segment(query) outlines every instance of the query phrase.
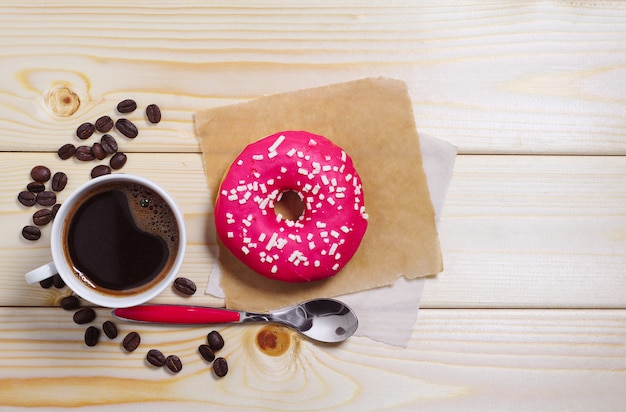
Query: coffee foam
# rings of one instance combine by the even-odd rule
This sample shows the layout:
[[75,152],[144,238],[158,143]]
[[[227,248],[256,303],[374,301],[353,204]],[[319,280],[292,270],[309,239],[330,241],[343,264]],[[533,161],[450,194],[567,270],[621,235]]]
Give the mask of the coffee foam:
[[170,250],[170,254],[175,254],[179,240],[178,226],[176,222],[175,216],[168,204],[162,197],[150,189],[138,184],[124,184],[116,188],[125,194],[129,203],[129,207],[136,225],[142,230],[146,232],[163,238],[167,243]]

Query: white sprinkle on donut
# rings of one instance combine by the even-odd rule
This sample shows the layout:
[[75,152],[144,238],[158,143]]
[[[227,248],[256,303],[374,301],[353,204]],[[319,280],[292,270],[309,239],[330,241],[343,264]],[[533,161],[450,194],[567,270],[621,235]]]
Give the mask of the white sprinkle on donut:
[[[286,131],[269,136],[246,147],[231,166],[220,187],[215,209],[215,219],[217,232],[226,247],[253,270],[269,278],[292,282],[301,282],[322,279],[334,275],[352,258],[366,230],[368,216],[365,211],[361,181],[347,153],[324,137],[305,132]],[[273,209],[286,191],[294,191],[300,196],[304,212],[292,220]]]

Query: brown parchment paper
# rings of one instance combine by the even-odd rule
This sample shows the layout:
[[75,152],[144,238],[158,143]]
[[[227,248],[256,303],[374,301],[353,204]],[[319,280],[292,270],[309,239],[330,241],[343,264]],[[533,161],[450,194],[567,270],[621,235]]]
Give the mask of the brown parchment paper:
[[226,307],[240,310],[265,311],[317,297],[330,297],[392,284],[400,275],[410,279],[438,273],[442,270],[442,259],[434,218],[434,213],[423,168],[419,142],[408,90],[404,82],[385,78],[370,78],[350,82],[268,96],[240,104],[209,109],[196,113],[196,128],[200,139],[207,182],[213,202],[216,197],[222,177],[234,159],[247,144],[271,134],[285,130],[304,130],[325,136],[343,148],[351,156],[362,179],[366,210],[369,215],[368,229],[355,256],[336,276],[325,280],[307,283],[286,283],[265,278],[252,271],[229,252],[218,240],[222,287],[226,296]]

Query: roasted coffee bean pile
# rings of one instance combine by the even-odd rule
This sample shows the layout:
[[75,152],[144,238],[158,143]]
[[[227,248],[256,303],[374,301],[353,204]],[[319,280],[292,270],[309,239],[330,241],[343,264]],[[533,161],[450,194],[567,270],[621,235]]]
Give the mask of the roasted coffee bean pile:
[[[32,217],[32,224],[22,228],[22,235],[25,239],[33,241],[38,240],[41,236],[41,227],[45,226],[53,220],[58,210],[61,205],[57,201],[57,193],[62,191],[66,187],[68,179],[66,174],[62,172],[57,172],[53,175],[47,166],[39,165],[32,168],[30,172],[31,182],[26,185],[26,190],[19,192],[17,198],[18,202],[26,207],[41,206],[45,208],[35,211]],[[46,183],[49,183],[50,190],[46,190]]]
[[175,374],[180,372],[183,367],[182,361],[180,359],[177,355],[170,355],[166,357],[160,350],[156,349],[152,349],[147,352],[146,359],[148,363],[156,367],[161,367],[165,366],[168,370]]
[[53,286],[58,289],[65,287],[65,283],[61,277],[57,274],[56,274],[51,277],[43,280],[40,282],[40,286],[45,289],[47,289]]
[[[221,357],[216,357],[215,353],[224,347],[224,342],[223,338],[219,332],[214,330],[207,335],[207,343],[201,344],[198,348],[198,352],[202,358],[213,365],[213,372],[218,377],[224,377],[228,372],[228,364],[225,358]],[[146,361],[151,365],[157,367],[161,367],[165,366],[171,373],[178,373],[182,370],[183,366],[181,359],[177,355],[173,355],[166,356],[158,349],[153,348],[148,351],[146,355]]]
[[[96,311],[91,307],[80,308],[80,299],[74,295],[68,295],[61,299],[60,304],[62,308],[68,311],[74,311],[73,322],[79,325],[84,325],[92,323],[96,318]],[[92,347],[98,345],[102,331],[111,340],[116,338],[118,334],[117,328],[113,322],[109,321],[105,321],[102,325],[102,330],[94,325],[88,325],[84,333],[84,341],[87,346]]]
[[[80,308],[80,299],[74,295],[69,295],[61,299],[60,304],[62,308],[68,311],[74,311],[73,318],[74,323],[81,325],[86,325],[92,323],[96,318],[96,311],[92,308],[88,307]],[[102,331],[109,340],[115,340],[118,336],[118,330],[116,325],[112,321],[108,320],[102,323],[101,329],[93,325],[88,325],[84,333],[84,341],[87,346],[92,347],[98,345]],[[141,340],[140,335],[136,332],[129,332],[122,341],[122,347],[125,351],[130,352],[134,351],[139,345]]]
[[[57,150],[58,157],[63,160],[75,158],[83,162],[103,160],[110,155],[109,164],[101,164],[93,167],[90,173],[90,178],[95,178],[109,174],[124,167],[127,161],[127,155],[121,151],[115,138],[112,134],[114,129],[126,138],[133,139],[137,137],[139,133],[137,126],[131,121],[123,117],[116,120],[106,114],[92,122],[85,122],[78,126],[75,132],[76,137],[82,142],[99,133],[99,140],[90,145],[76,145],[72,143],[66,143]],[[25,239],[33,241],[41,238],[41,228],[52,221],[60,206],[57,202],[57,193],[63,190],[67,184],[67,175],[62,172],[58,172],[53,175],[48,167],[40,165],[34,167],[31,171],[32,181],[26,185],[26,189],[18,194],[18,202],[27,207],[38,205],[51,208],[37,211],[33,216],[33,224],[23,227],[22,235]],[[158,124],[161,120],[161,110],[157,104],[149,104],[145,110],[145,117],[150,124]],[[117,113],[122,115],[134,112],[137,108],[136,102],[131,99],[125,99],[117,104]],[[50,187],[47,191],[45,183],[50,181]]]
[[224,346],[224,342],[223,338],[219,332],[214,330],[207,335],[207,344],[200,345],[198,349],[199,352],[204,359],[209,362],[213,361],[213,372],[218,377],[224,377],[228,371],[228,365],[226,359],[222,357],[216,357],[215,353],[222,349]]
[[[202,358],[208,362],[213,364],[213,371],[217,377],[224,377],[228,371],[228,365],[226,359],[222,357],[216,357],[215,353],[223,348],[225,343],[223,338],[219,332],[214,330],[207,335],[207,343],[202,344],[198,347],[198,351]],[[166,366],[172,373],[179,373],[183,368],[182,362],[178,356],[174,355],[165,356],[162,352],[157,349],[152,349],[147,352],[146,358],[147,362],[152,365],[158,367]],[[196,293],[197,287],[195,283],[190,279],[183,277],[179,277],[174,280],[173,286],[174,290],[185,296],[190,296]]]
[[[111,173],[124,167],[127,161],[127,155],[119,149],[118,142],[114,136],[115,132],[128,139],[134,139],[140,134],[137,125],[125,117],[114,119],[110,116],[104,115],[92,122],[85,122],[76,128],[75,135],[81,142],[95,137],[100,139],[90,145],[69,143],[62,145],[57,151],[59,158],[63,160],[74,158],[81,162],[100,161],[109,157],[108,165],[100,164],[92,168],[90,177],[95,178]],[[33,214],[33,225],[25,226],[22,231],[23,237],[29,240],[38,240],[41,236],[40,227],[45,226],[53,220],[60,206],[57,202],[57,194],[66,187],[68,180],[66,173],[58,172],[53,175],[48,167],[39,165],[30,170],[32,181],[26,185],[26,189],[18,194],[18,200],[23,206],[30,207],[38,205],[43,207]],[[73,320],[77,325],[85,325],[84,344],[90,348],[98,344],[103,333],[110,341],[118,337],[118,327],[110,320],[105,321],[100,328],[92,324],[96,319],[96,311],[90,307],[80,308],[80,298],[72,294],[61,299],[60,306],[66,311],[74,311]],[[216,353],[224,347],[224,339],[218,331],[211,331],[206,338],[206,342],[198,346],[198,352],[203,359],[211,364],[215,377],[224,377],[228,372],[228,363],[224,357],[216,357]],[[176,354],[164,355],[159,349],[150,349],[146,355],[146,362],[156,367],[164,367],[174,374],[180,373],[183,368],[182,360]],[[131,353],[135,351],[141,346],[141,337],[137,331],[127,332],[121,342],[121,350]],[[173,282],[173,287],[180,295],[193,296],[197,289],[196,284],[188,278],[180,277]],[[161,120],[161,109],[155,104],[149,104],[145,110],[145,117],[150,124],[158,124]],[[136,102],[129,98],[118,103],[116,111],[122,115],[134,112],[137,108]],[[39,282],[43,288],[62,288],[66,285],[58,274]],[[50,186],[47,191],[46,185],[48,181]]]
[[[81,300],[76,295],[69,295],[61,298],[60,305],[66,311],[74,311],[73,320],[77,325],[85,325],[84,342],[86,346],[93,347],[98,344],[103,333],[110,341],[118,338],[118,328],[111,320],[104,321],[101,328],[91,324],[96,320],[97,315],[95,310],[90,307],[81,307]],[[198,346],[198,354],[207,362],[212,365],[212,370],[216,377],[223,378],[228,372],[228,364],[226,358],[216,356],[216,353],[224,348],[225,342],[221,334],[217,330],[212,330],[206,336],[206,342]],[[183,368],[183,362],[177,355],[173,354],[166,356],[159,349],[153,348],[146,353],[146,360],[148,364],[158,368],[164,367],[174,374],[180,373]],[[137,350],[141,345],[141,335],[134,330],[126,334],[122,340],[121,349],[126,352],[131,353]],[[175,280],[173,285],[176,290],[183,284],[185,291],[196,291],[196,284],[189,279],[180,277]],[[55,278],[62,279],[57,274]],[[65,286],[59,283],[57,287]]]
[[[122,117],[115,120],[106,114],[92,122],[85,122],[77,127],[75,134],[78,139],[83,141],[91,138],[96,134],[100,134],[100,140],[90,145],[79,145],[78,147],[71,143],[64,144],[57,151],[59,157],[64,160],[74,157],[80,161],[88,162],[95,160],[103,160],[110,155],[109,165],[102,164],[93,168],[90,175],[94,178],[111,173],[112,170],[119,170],[126,164],[127,156],[120,151],[116,139],[110,134],[114,130],[128,139],[135,139],[139,133],[137,125],[127,118]],[[155,104],[151,104],[146,107],[145,115],[149,123],[155,124],[161,122],[161,112],[159,106]],[[117,104],[117,114],[126,114],[134,112],[137,108],[136,102],[131,99],[126,99]]]

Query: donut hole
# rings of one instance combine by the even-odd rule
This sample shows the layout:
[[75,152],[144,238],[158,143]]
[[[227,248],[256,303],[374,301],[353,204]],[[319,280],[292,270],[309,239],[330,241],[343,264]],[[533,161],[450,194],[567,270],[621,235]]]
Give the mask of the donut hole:
[[280,214],[285,220],[297,221],[303,214],[305,209],[305,205],[300,194],[296,191],[292,190],[287,190],[280,194],[274,206],[274,210],[277,215]]

